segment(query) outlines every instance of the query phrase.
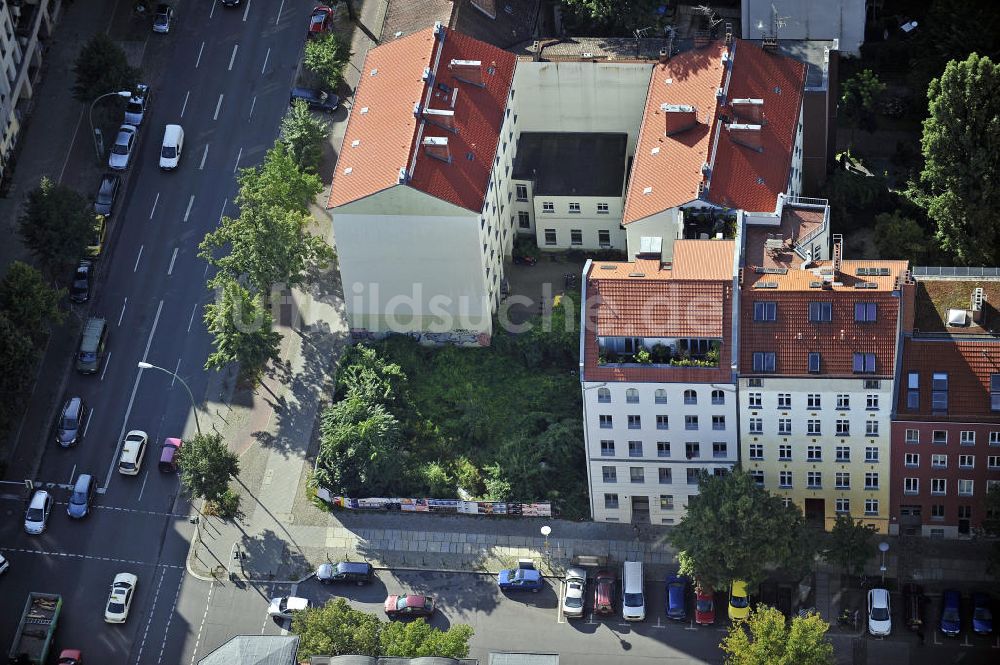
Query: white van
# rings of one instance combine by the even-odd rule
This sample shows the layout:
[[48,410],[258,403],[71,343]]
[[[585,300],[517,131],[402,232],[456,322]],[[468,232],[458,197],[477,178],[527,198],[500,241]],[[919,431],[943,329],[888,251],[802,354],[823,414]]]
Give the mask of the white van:
[[627,621],[643,621],[645,617],[645,602],[643,588],[643,563],[635,561],[625,561],[623,566],[622,589],[623,593],[622,616]]
[[168,124],[165,128],[164,135],[159,162],[159,168],[166,170],[171,170],[177,167],[181,155],[183,150],[184,140],[184,132],[182,126],[174,124]]

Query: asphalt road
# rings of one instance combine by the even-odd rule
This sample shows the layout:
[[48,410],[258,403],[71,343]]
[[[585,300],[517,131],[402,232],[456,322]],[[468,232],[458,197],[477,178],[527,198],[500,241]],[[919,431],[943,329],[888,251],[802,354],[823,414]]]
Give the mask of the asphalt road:
[[[65,396],[83,395],[93,410],[81,443],[66,451],[54,444],[52,430],[24,434],[23,444],[47,447],[39,477],[63,503],[70,485],[81,472],[96,475],[101,490],[93,516],[75,523],[65,515],[65,505],[57,505],[43,536],[27,536],[22,529],[24,505],[18,500],[1,499],[0,548],[11,561],[0,596],[0,650],[8,650],[28,591],[61,593],[65,600],[55,648],[82,648],[88,662],[180,663],[182,653],[193,654],[212,586],[185,575],[184,562],[193,528],[175,475],[158,473],[156,463],[164,437],[192,435],[196,427],[188,395],[167,373],[137,370],[141,360],[178,372],[209,408],[218,395],[206,395],[212,377],[202,368],[211,343],[201,321],[202,307],[212,295],[206,290],[207,264],[197,257],[197,245],[224,213],[234,215],[235,169],[258,164],[274,140],[297,71],[311,0],[288,0],[278,3],[250,0],[239,9],[226,10],[215,2],[175,2],[179,19],[170,35],[149,34],[144,57],[146,79],[153,95],[127,175],[127,189],[118,201],[92,301],[79,314],[104,317],[111,327],[106,359],[98,375],[70,375]],[[128,622],[120,627],[103,624],[103,609],[113,575],[123,571],[135,572],[140,579]],[[140,475],[122,477],[115,469],[123,434],[130,429],[145,429],[151,439]],[[160,172],[157,159],[165,123],[183,124],[186,146],[177,171]],[[94,158],[87,137],[77,141],[69,162]],[[52,349],[57,353],[73,354],[76,349]]]

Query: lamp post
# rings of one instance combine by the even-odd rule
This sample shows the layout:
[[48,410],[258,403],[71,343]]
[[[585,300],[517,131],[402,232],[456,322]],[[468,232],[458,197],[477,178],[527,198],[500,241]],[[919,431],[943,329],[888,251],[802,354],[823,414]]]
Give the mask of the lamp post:
[[89,117],[90,126],[94,142],[95,152],[99,163],[103,155],[102,142],[100,131],[94,127],[93,118],[93,110],[97,102],[104,98],[111,96],[118,96],[124,98],[131,98],[133,92],[129,91],[115,91],[103,94],[94,99],[90,106]]
[[886,563],[886,553],[890,547],[887,542],[884,541],[879,543],[878,548],[881,553],[881,564],[880,568],[882,584],[884,587],[885,583],[885,575],[887,570]]
[[540,529],[540,531],[544,538],[544,546],[546,559],[546,563],[549,563],[549,536],[551,533],[551,527],[547,525],[543,525]]
[[184,386],[188,393],[194,414],[197,432],[200,436],[202,433],[198,419],[197,412],[197,406],[189,386],[179,375],[172,371],[158,366],[143,361],[138,363],[138,367],[140,370],[151,369],[155,369],[171,375],[179,381]]

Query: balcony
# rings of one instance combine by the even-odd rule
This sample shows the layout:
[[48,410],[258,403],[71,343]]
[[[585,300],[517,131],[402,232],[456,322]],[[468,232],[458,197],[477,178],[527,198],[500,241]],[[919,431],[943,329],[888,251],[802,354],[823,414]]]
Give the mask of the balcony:
[[602,338],[598,337],[598,366],[625,367],[642,367],[646,366],[661,368],[681,367],[704,368],[719,368],[721,340],[713,339],[686,339],[661,341],[636,338]]

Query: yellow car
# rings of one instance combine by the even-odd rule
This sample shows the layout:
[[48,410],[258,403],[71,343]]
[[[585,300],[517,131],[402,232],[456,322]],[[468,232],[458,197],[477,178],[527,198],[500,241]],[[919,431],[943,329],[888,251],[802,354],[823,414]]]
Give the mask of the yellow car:
[[747,618],[750,610],[749,603],[749,596],[746,582],[742,580],[734,580],[731,585],[728,607],[728,616],[731,621],[741,620]]
[[90,258],[98,258],[102,253],[107,231],[106,216],[102,215],[96,215],[93,230],[93,238],[90,245],[86,249],[86,255]]

